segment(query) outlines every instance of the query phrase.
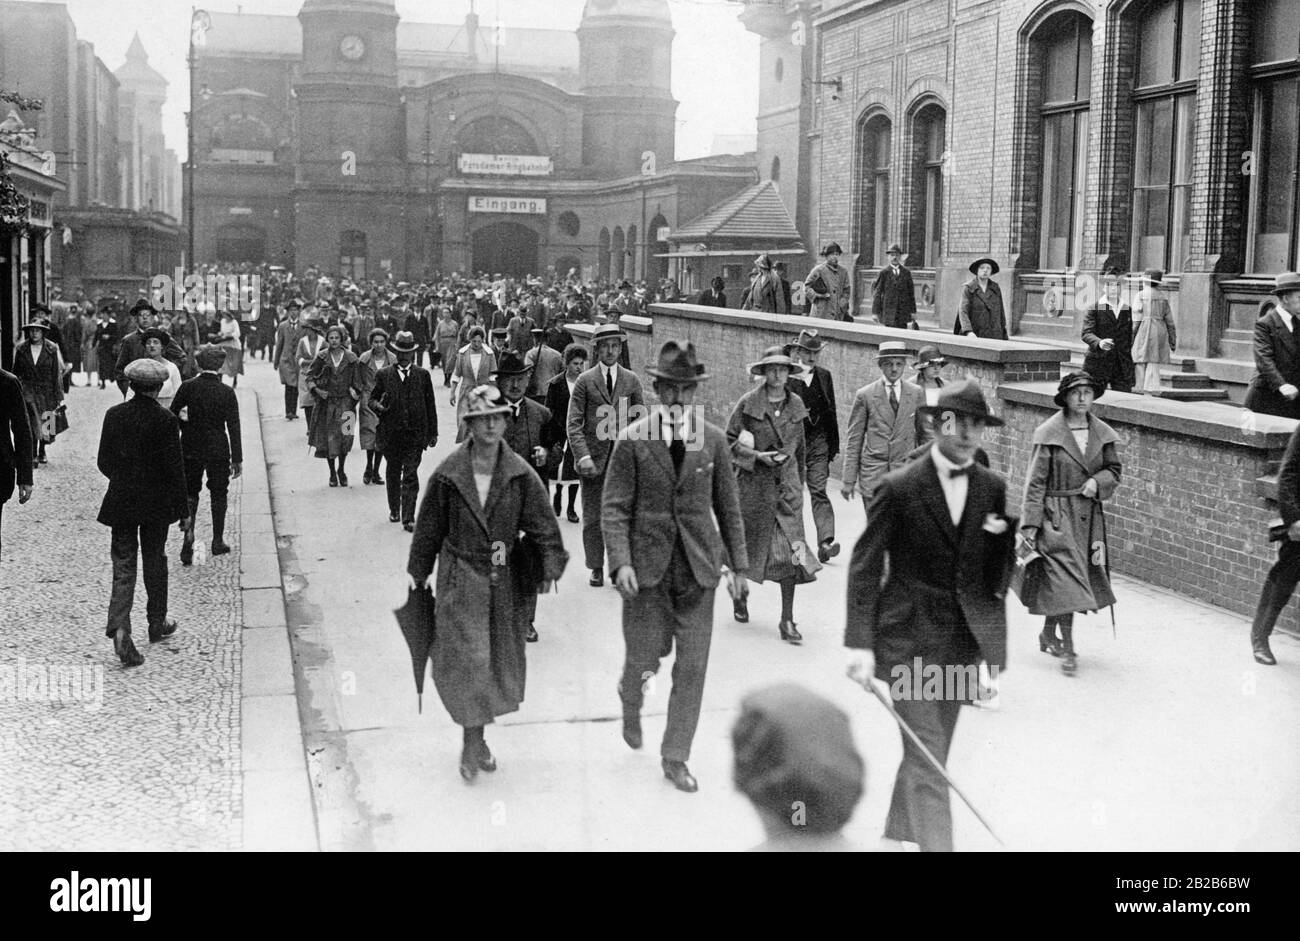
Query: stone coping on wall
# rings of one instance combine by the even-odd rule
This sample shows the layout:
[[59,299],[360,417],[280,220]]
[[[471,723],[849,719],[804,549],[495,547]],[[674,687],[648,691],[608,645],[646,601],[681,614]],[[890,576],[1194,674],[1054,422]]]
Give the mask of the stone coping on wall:
[[912,354],[924,345],[934,345],[947,357],[991,363],[1039,362],[1057,356],[1062,363],[1070,359],[1070,352],[1063,348],[1047,347],[1043,344],[973,338],[926,330],[918,331],[885,327],[877,324],[851,323],[801,316],[779,315],[687,304],[654,304],[649,312],[688,317],[694,321],[719,323],[744,328],[778,329],[795,337],[802,329],[816,329],[822,338],[830,342],[841,341],[874,346],[886,341],[903,341]]
[[[1216,403],[1182,402],[1151,396],[1109,391],[1093,405],[1093,413],[1107,422],[1137,425],[1165,432],[1266,451],[1282,451],[1299,423],[1295,420],[1247,412],[1243,408]],[[999,386],[999,396],[1009,402],[1038,406],[1052,411],[1058,407],[1052,402],[1058,385],[1047,382],[1010,382]]]

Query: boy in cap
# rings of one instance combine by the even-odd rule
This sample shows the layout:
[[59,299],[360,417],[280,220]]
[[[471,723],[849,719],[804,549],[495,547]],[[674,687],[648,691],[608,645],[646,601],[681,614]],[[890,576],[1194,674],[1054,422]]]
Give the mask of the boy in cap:
[[111,529],[112,590],[106,635],[114,639],[115,651],[125,666],[135,666],[145,662],[131,640],[131,617],[136,579],[137,552],[141,558],[146,592],[149,641],[154,643],[176,632],[176,622],[168,619],[168,577],[165,545],[170,524],[183,520],[188,527],[188,505],[185,472],[178,420],[155,400],[168,376],[167,368],[158,360],[138,359],[124,366],[123,374],[134,397],[107,410],[103,423],[96,465],[109,482],[97,520]]
[[855,491],[861,495],[865,507],[869,508],[875,487],[886,474],[902,466],[924,432],[923,418],[920,409],[925,403],[923,392],[916,384],[902,379],[909,355],[902,341],[883,341],[878,349],[877,361],[882,373],[881,377],[857,390],[852,408],[843,465],[841,495],[846,500],[851,499]]

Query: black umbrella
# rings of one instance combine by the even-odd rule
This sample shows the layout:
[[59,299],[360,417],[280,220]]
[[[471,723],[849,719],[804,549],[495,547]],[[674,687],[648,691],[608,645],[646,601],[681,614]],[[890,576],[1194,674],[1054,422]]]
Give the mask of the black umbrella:
[[422,697],[427,662],[430,656],[435,634],[436,622],[434,597],[430,591],[422,587],[410,590],[405,605],[394,612],[400,628],[409,648],[417,693],[418,708],[422,714]]

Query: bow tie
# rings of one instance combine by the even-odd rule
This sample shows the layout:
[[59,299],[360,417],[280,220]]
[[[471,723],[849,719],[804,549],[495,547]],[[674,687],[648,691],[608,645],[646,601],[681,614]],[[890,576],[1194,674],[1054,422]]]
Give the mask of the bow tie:
[[965,466],[953,469],[949,469],[947,472],[949,479],[970,475],[974,465],[973,463]]

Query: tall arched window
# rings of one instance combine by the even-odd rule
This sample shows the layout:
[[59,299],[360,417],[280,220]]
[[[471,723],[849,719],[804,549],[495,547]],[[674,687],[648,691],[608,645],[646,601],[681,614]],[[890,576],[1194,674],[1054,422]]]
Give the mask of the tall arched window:
[[1200,0],[1157,0],[1146,7],[1140,19],[1134,99],[1136,123],[1132,244],[1132,267],[1179,271],[1190,252],[1190,211],[1197,83],[1200,57]]
[[602,279],[609,279],[611,271],[611,236],[608,228],[602,228],[599,233],[597,250],[598,256],[598,276]]
[[1251,6],[1253,40],[1250,58],[1254,89],[1254,161],[1250,213],[1248,271],[1273,274],[1297,268],[1297,185],[1300,180],[1300,69],[1300,4],[1292,0],[1254,0]]
[[1040,116],[1042,143],[1039,264],[1044,269],[1066,269],[1078,266],[1082,246],[1087,165],[1093,22],[1081,13],[1068,11],[1049,18],[1033,37],[1038,45],[1042,72]]
[[366,278],[367,254],[367,238],[364,232],[356,230],[345,230],[340,235],[340,267],[341,275],[354,281]]
[[943,158],[946,147],[946,111],[938,104],[930,103],[917,110],[912,118],[912,164],[911,168],[912,190],[908,244],[909,263],[920,262],[922,267],[932,268],[938,265],[941,234],[943,190]]
[[640,253],[640,247],[638,243],[638,231],[636,226],[632,225],[627,229],[625,256],[627,260],[625,276],[631,279],[639,279],[642,275],[642,267]]
[[619,280],[624,279],[625,265],[625,251],[626,245],[624,232],[621,227],[616,227],[612,235],[610,255],[610,279]]
[[860,122],[857,147],[858,183],[857,190],[858,198],[856,235],[859,258],[864,264],[884,265],[884,250],[887,245],[888,197],[890,177],[891,123],[887,116],[878,113]]

